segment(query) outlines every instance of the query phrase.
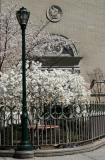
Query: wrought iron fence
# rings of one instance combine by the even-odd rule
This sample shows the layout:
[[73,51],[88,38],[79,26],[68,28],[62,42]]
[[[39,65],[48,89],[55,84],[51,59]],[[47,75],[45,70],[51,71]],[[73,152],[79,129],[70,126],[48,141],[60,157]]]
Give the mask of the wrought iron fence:
[[[29,113],[29,123],[30,141],[32,142],[33,146],[40,146],[38,147],[44,146],[65,147],[70,146],[70,147],[98,139],[104,136],[105,136],[105,104],[103,103],[98,103],[94,102],[94,103],[79,105],[76,104],[64,107],[63,105],[43,105],[41,104],[40,106],[36,105],[33,107]],[[19,109],[18,111],[16,106],[12,108],[8,106],[1,106],[0,109],[0,147],[15,147],[19,142],[20,144],[21,134],[21,112]]]

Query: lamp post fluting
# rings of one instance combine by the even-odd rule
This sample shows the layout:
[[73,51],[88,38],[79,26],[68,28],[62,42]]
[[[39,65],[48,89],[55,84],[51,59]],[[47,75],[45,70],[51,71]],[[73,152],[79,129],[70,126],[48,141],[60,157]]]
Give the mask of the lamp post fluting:
[[29,137],[28,121],[27,103],[26,98],[26,54],[25,39],[25,32],[28,21],[30,15],[30,11],[29,13],[26,8],[22,7],[21,9],[20,7],[20,10],[16,12],[16,16],[19,23],[21,27],[22,33],[22,112],[21,119],[22,133],[21,142],[17,149],[17,150],[24,151],[32,151],[33,149],[33,148],[30,142]]

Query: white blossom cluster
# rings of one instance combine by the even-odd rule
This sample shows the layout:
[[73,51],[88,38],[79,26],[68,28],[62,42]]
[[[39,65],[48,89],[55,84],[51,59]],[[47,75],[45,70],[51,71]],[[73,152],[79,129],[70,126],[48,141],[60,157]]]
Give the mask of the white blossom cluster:
[[[87,84],[82,76],[77,74],[73,74],[68,71],[69,70],[64,71],[60,69],[54,69],[51,71],[46,70],[42,71],[41,68],[41,63],[38,62],[36,63],[32,61],[30,66],[30,62],[28,60],[26,67],[27,90],[27,100],[28,106],[33,105],[37,103],[49,104],[53,103],[60,104],[62,103],[65,106],[71,104],[76,101],[83,103],[88,101],[89,100],[90,92],[87,88]],[[18,64],[18,66],[13,68],[14,69],[10,70],[6,73],[0,73],[0,97],[3,99],[7,99],[8,105],[11,105],[11,101],[15,101],[15,103],[19,103],[18,106],[22,105],[21,104],[22,87],[21,80],[22,82],[22,77],[21,64]]]

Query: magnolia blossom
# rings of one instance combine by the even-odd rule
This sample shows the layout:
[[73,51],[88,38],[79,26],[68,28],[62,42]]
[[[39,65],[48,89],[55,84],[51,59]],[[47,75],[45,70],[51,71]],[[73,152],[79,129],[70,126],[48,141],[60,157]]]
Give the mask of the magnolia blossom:
[[[41,63],[32,61],[31,65],[30,66],[30,62],[27,62],[26,68],[27,68],[26,74],[27,82],[26,80],[27,90],[27,99],[28,107],[33,106],[37,104],[37,106],[43,104],[53,104],[55,103],[59,105],[59,104],[63,104],[65,106],[64,107],[77,101],[79,103],[85,103],[89,100],[90,92],[87,88],[86,89],[87,84],[82,76],[77,74],[72,74],[70,71],[66,70],[64,71],[60,69],[54,69],[51,71],[46,70],[46,68],[43,72],[41,69]],[[0,96],[5,99],[7,99],[8,105],[11,105],[11,101],[13,101],[13,103],[17,103],[18,106],[22,105],[21,104],[22,87],[21,80],[22,82],[22,77],[21,64],[19,64],[19,65],[6,73],[0,73],[0,81],[1,87],[0,89],[3,90],[3,94],[1,95]]]

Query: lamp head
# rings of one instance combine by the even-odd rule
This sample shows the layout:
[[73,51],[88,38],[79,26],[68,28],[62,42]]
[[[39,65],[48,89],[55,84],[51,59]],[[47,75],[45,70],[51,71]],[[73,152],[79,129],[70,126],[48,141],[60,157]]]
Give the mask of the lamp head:
[[23,26],[24,27],[26,28],[30,14],[30,12],[28,12],[26,8],[22,7],[23,8],[19,8],[21,9],[17,11],[16,14],[17,19],[22,29]]

